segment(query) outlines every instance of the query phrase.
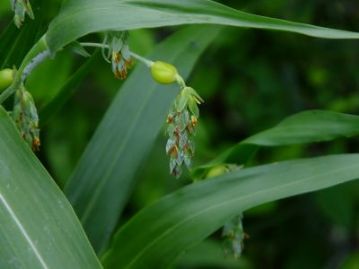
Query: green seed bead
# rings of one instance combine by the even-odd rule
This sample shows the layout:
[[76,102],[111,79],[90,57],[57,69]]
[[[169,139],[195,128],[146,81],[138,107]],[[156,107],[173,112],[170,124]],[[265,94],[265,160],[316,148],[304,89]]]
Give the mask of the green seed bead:
[[4,90],[5,89],[10,86],[13,81],[13,70],[8,68],[7,68],[0,71],[0,91]]
[[226,165],[219,165],[212,167],[208,172],[206,176],[206,178],[210,178],[222,175],[223,174],[228,172],[228,167],[227,169]]
[[177,69],[173,65],[160,61],[155,61],[151,67],[151,73],[154,80],[159,83],[164,84],[168,84],[172,83],[176,81],[177,71]]

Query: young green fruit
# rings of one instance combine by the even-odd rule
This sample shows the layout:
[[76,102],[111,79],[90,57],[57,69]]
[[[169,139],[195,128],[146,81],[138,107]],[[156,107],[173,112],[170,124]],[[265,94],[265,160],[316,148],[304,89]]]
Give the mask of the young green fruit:
[[225,166],[227,165],[219,165],[212,167],[208,172],[206,176],[206,178],[210,178],[222,175],[223,174],[228,172],[230,170]]
[[176,81],[177,73],[177,69],[172,65],[161,61],[157,61],[152,64],[151,69],[151,73],[154,80],[159,83],[164,84],[168,84],[172,83]]
[[5,69],[1,70],[0,71],[0,91],[4,90],[5,89],[10,86],[13,81],[13,70],[8,68]]

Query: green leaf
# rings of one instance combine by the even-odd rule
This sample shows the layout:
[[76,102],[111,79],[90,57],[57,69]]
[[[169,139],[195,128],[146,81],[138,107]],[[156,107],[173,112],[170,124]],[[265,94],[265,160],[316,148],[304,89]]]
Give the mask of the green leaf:
[[359,154],[343,154],[307,159],[288,161],[255,167],[237,170],[211,180],[199,182],[183,188],[163,198],[154,204],[142,210],[117,232],[111,248],[104,256],[103,263],[105,268],[125,268],[130,269],[155,268],[159,269],[168,267],[177,257],[188,249],[208,236],[222,226],[228,219],[245,210],[264,203],[308,192],[314,191],[359,178]]
[[359,251],[357,250],[353,250],[352,253],[348,254],[340,268],[343,269],[356,269],[358,268],[359,260]]
[[99,53],[95,52],[89,59],[87,59],[85,63],[68,79],[64,85],[62,85],[60,89],[55,92],[59,93],[41,109],[40,112],[41,125],[42,127],[47,124],[52,117],[62,108],[67,101],[77,90],[79,85],[84,78],[88,73],[90,69],[93,65],[98,59]]
[[223,245],[218,241],[210,240],[206,240],[190,249],[175,263],[179,265],[178,267],[172,267],[175,268],[187,268],[185,269],[194,268],[211,268],[234,269],[243,268],[247,269],[252,268],[243,256],[239,259],[236,259],[230,256],[226,256],[224,252]]
[[101,267],[70,204],[53,180],[28,147],[20,137],[13,123],[4,109],[0,106],[0,223],[0,268],[42,268],[46,269],[81,268],[88,269]]
[[35,21],[30,21],[30,23],[24,25],[20,30],[15,27],[13,22],[9,25],[0,37],[0,51],[3,53],[0,53],[0,64],[1,68],[5,67],[12,68],[14,65],[18,67],[26,54],[33,45],[35,41],[39,38],[39,33],[41,33],[41,26],[39,22]]
[[9,51],[13,45],[14,39],[15,41],[17,34],[18,36],[17,30],[12,21],[1,33],[0,38],[1,42],[0,43],[0,51],[5,52],[0,54],[0,65],[1,69],[7,67],[6,64],[6,59],[8,56]]
[[[155,83],[150,74],[150,70],[140,63],[124,84],[111,105],[84,153],[73,175],[66,186],[65,191],[76,211],[96,251],[100,252],[106,245],[134,185],[134,177],[141,164],[145,159],[162,127],[172,102],[178,93],[178,85],[162,86]],[[206,29],[202,27],[187,28],[175,34],[158,46],[154,53],[149,57],[153,59],[163,59],[177,66],[182,76],[187,77],[189,73],[199,56],[218,33],[218,28]]]
[[195,178],[199,178],[203,177],[208,169],[216,165],[223,163],[232,163],[243,164],[247,162],[249,158],[253,156],[259,146],[264,146],[271,147],[327,141],[342,137],[349,137],[359,135],[359,116],[333,112],[329,111],[313,110],[298,113],[287,118],[274,127],[254,135],[242,141],[233,147],[227,150],[208,164],[197,167],[193,169],[192,174]]
[[81,43],[76,41],[74,42],[73,42],[68,46],[70,50],[74,53],[86,58],[91,56],[91,54],[80,44]]
[[103,31],[111,29],[116,30],[126,30],[142,28],[147,28],[185,24],[215,24],[285,31],[293,32],[315,37],[326,38],[346,38],[359,39],[359,33],[332,29],[261,16],[243,12],[231,8],[213,1],[205,0],[116,0],[105,0],[101,1],[93,0],[69,0],[64,5],[62,10],[57,18],[50,24],[47,38],[50,48],[54,51],[56,51],[65,45],[89,33]]

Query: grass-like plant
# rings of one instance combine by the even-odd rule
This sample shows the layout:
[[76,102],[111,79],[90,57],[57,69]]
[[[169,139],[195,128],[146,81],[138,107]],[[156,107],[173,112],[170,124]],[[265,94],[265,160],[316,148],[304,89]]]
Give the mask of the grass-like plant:
[[[242,230],[241,215],[245,210],[272,201],[332,186],[359,178],[359,154],[347,153],[286,161],[248,167],[248,162],[260,147],[273,147],[330,141],[340,137],[351,137],[359,134],[359,116],[320,110],[304,111],[284,119],[280,124],[243,140],[209,162],[193,167],[191,160],[195,157],[196,127],[201,124],[200,105],[204,101],[200,96],[200,89],[192,89],[186,81],[194,65],[209,44],[220,37],[223,26],[229,26],[291,32],[316,38],[337,39],[359,39],[359,33],[322,27],[256,15],[240,11],[210,0],[66,0],[44,34],[36,40],[23,58],[3,66],[5,57],[1,56],[0,86],[1,91],[0,127],[0,268],[42,268],[47,269],[135,268],[142,269],[166,268],[172,265],[179,256],[223,226],[235,256],[239,256],[242,249],[241,243],[245,235]],[[115,77],[125,80],[97,128],[65,186],[58,186],[32,151],[40,150],[41,123],[49,120],[50,116],[65,104],[66,98],[84,77],[90,65],[86,65],[97,55],[96,48],[101,51]],[[162,146],[170,158],[169,173],[179,177],[185,165],[189,171],[188,175],[194,182],[170,193],[118,225],[125,206],[133,192],[137,172],[141,167],[165,124],[168,137],[167,145]],[[75,52],[90,59],[69,78],[55,97],[39,114],[27,83],[33,72],[45,59],[61,57],[63,49],[68,53]],[[128,35],[135,29],[163,27],[196,23],[178,30],[155,47],[150,55],[140,55],[127,44]],[[31,8],[31,0],[11,0],[16,27],[21,28],[46,10]],[[17,42],[18,29],[11,25],[0,37],[1,54],[9,53],[6,48]],[[134,70],[127,70],[135,64]]]

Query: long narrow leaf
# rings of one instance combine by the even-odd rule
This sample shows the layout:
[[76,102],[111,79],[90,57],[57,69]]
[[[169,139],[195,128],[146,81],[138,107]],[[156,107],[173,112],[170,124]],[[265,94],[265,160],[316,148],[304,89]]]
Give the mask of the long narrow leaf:
[[93,64],[98,58],[97,58],[99,54],[97,52],[89,58],[61,87],[58,91],[58,94],[48,103],[40,110],[40,117],[42,126],[46,125],[49,121],[63,106],[68,100],[75,92],[78,88],[79,85],[83,79],[88,73],[90,69]]
[[35,41],[39,38],[39,33],[41,33],[41,24],[37,21],[32,21],[24,26],[21,30],[17,29],[14,25],[9,25],[6,31],[1,37],[0,52],[0,60],[1,68],[7,67],[11,69],[14,65],[16,66],[20,65],[24,57],[29,50],[33,45]]
[[[147,67],[140,65],[127,80],[114,100],[83,155],[73,175],[66,186],[65,191],[79,216],[94,247],[99,252],[106,245],[132,189],[134,176],[140,165],[146,157],[163,125],[171,103],[178,92],[178,86],[160,86],[154,82]],[[162,59],[175,64],[183,75],[187,77],[194,64],[202,52],[218,33],[218,28],[205,29],[200,27],[186,29],[177,33],[162,43],[149,58],[156,59]]]
[[88,269],[101,267],[70,204],[52,179],[28,147],[22,140],[7,113],[0,106],[0,224],[0,268],[37,268],[48,269],[81,268]]
[[137,269],[154,268],[160,269],[166,268],[182,253],[194,244],[199,242],[223,225],[225,221],[242,211],[267,202],[321,189],[359,178],[359,154],[346,154],[283,162],[239,170],[224,175],[215,179],[196,183],[179,190],[163,198],[159,201],[143,210],[128,222],[116,235],[109,252],[104,256],[103,263],[105,268]]
[[68,43],[88,33],[109,30],[109,29],[124,30],[174,25],[185,24],[215,24],[285,31],[293,32],[315,37],[326,38],[359,38],[359,33],[332,29],[261,16],[256,15],[239,11],[213,1],[205,0],[108,0],[101,1],[92,0],[70,0],[65,3],[63,8],[59,15],[51,24],[48,33],[48,40],[49,46],[54,52]]
[[328,111],[314,110],[297,113],[287,118],[274,127],[254,135],[242,141],[224,152],[208,164],[197,167],[192,171],[192,175],[197,178],[203,177],[206,171],[215,165],[223,163],[230,163],[243,164],[247,162],[250,157],[255,153],[258,148],[264,146],[268,147],[310,143],[328,141],[342,137],[351,137],[359,134],[359,116]]

